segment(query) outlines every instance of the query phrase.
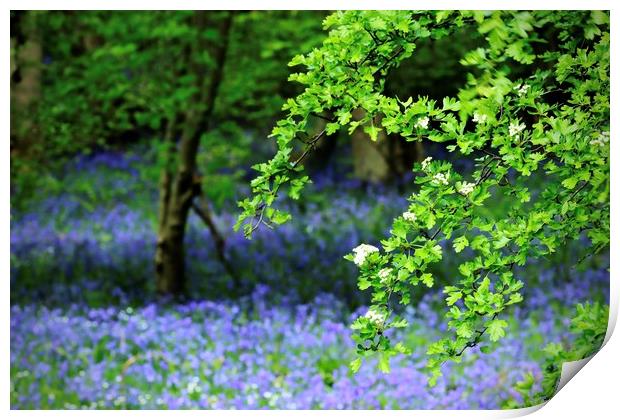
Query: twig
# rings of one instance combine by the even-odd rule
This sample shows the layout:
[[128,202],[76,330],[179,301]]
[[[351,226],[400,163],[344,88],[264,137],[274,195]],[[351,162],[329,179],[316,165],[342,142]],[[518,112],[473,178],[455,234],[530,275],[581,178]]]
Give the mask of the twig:
[[234,281],[236,287],[240,287],[240,279],[227,257],[225,253],[225,240],[214,223],[212,215],[206,202],[204,206],[200,206],[195,200],[192,203],[192,208],[195,212],[207,226],[214,239],[217,256],[220,261],[227,272]]

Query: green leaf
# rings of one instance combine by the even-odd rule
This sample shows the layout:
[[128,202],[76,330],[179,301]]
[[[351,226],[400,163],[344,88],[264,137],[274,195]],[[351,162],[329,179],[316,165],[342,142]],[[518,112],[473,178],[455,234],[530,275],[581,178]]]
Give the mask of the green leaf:
[[493,242],[493,245],[495,249],[500,249],[507,245],[510,241],[510,240],[508,237],[504,236],[500,236],[498,239]]
[[369,279],[364,277],[360,277],[358,283],[358,288],[361,290],[365,290],[369,288],[372,284],[369,280]]
[[555,357],[556,357],[562,353],[564,349],[562,345],[558,343],[550,343],[542,350],[550,356]]
[[361,358],[357,358],[350,362],[350,368],[353,373],[357,373],[358,372],[360,368],[362,363],[362,359]]
[[430,375],[428,379],[428,384],[431,388],[435,386],[436,386],[438,380],[442,375],[440,367],[434,367],[429,371]]
[[408,326],[408,322],[406,319],[400,318],[396,318],[391,324],[390,322],[390,326],[394,328],[403,328]]
[[461,292],[459,291],[457,292],[450,292],[448,298],[445,299],[448,306],[452,306],[453,305],[463,296]]
[[271,216],[270,217],[271,220],[276,224],[282,224],[291,219],[291,215],[288,213],[279,210],[275,210]]
[[474,333],[473,328],[470,322],[461,322],[456,329],[456,332],[459,337],[462,337],[467,339],[471,337]]
[[411,352],[402,342],[398,342],[394,347],[394,351],[395,351],[401,354],[410,354]]
[[577,176],[572,176],[574,177],[570,177],[562,181],[562,185],[565,187],[570,190],[574,189],[577,183],[578,181],[579,183],[579,177]]
[[443,110],[446,111],[456,111],[460,110],[461,105],[460,105],[459,101],[454,98],[446,97],[443,100]]
[[431,273],[424,273],[420,278],[423,284],[430,288],[432,287],[434,283],[433,276]]
[[468,240],[465,236],[461,236],[461,237],[456,238],[453,243],[454,248],[457,253],[461,252],[463,249],[469,245],[469,241]]
[[487,331],[489,334],[491,341],[496,342],[501,338],[505,336],[505,329],[508,325],[506,321],[498,319],[495,319],[490,321],[487,325],[488,328]]
[[379,131],[382,131],[373,124],[370,125],[364,126],[364,132],[366,132],[370,137],[372,141],[377,141]]
[[382,353],[379,357],[378,364],[379,369],[384,373],[389,373],[390,371],[390,357],[386,353]]

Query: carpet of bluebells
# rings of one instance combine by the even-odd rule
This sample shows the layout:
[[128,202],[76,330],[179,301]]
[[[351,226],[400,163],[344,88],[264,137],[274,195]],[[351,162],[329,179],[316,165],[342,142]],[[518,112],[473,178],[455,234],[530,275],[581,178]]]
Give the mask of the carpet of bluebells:
[[[588,300],[608,301],[608,256],[577,270],[572,265],[580,244],[559,254],[557,261],[535,263],[519,272],[526,285],[524,303],[512,311],[506,338],[500,341],[489,355],[474,349],[467,353],[462,364],[444,364],[444,375],[434,389],[427,388],[424,370],[426,346],[444,333],[441,285],[414,299],[415,305],[401,310],[411,326],[393,334],[413,349],[412,355],[394,358],[390,374],[380,373],[374,360],[365,361],[356,376],[347,367],[355,355],[348,325],[366,310],[367,296],[355,288],[356,269],[341,257],[361,242],[375,243],[388,231],[391,218],[401,212],[406,204],[404,191],[362,185],[327,170],[317,176],[305,202],[289,204],[294,221],[275,230],[261,230],[251,243],[231,229],[236,213],[233,201],[245,193],[240,185],[237,198],[216,211],[216,222],[227,238],[226,251],[243,279],[243,293],[232,288],[232,281],[216,259],[210,235],[197,217],[190,217],[186,243],[190,296],[179,302],[155,297],[152,262],[155,244],[156,178],[142,156],[109,152],[78,159],[67,167],[58,191],[11,213],[11,407],[15,409],[38,408],[144,408],[419,409],[497,409],[508,397],[520,398],[512,387],[528,372],[541,379],[542,348],[549,342],[572,342],[568,327],[574,304]],[[447,252],[436,278],[447,278],[458,263],[457,257]]]

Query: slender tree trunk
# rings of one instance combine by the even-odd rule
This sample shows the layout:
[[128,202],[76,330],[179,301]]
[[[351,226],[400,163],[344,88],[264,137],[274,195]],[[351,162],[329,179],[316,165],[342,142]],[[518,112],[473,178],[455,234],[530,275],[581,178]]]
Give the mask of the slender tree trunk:
[[[155,257],[155,265],[157,276],[157,290],[166,293],[177,293],[181,290],[175,291],[175,273],[180,272],[176,261],[183,261],[183,256],[180,257],[173,255],[178,247],[175,247],[175,242],[179,242],[173,237],[169,224],[172,183],[173,172],[170,163],[176,151],[175,143],[176,137],[175,132],[176,118],[172,117],[167,124],[165,139],[167,159],[166,167],[161,171],[159,190],[160,190],[159,203],[157,247]],[[184,270],[181,265],[181,272]]]
[[[191,48],[192,59],[189,67],[200,82],[198,91],[191,99],[184,117],[184,124],[178,149],[174,145],[169,157],[177,156],[176,170],[169,169],[174,165],[169,164],[162,172],[160,180],[159,225],[155,263],[157,282],[157,291],[162,294],[179,294],[185,291],[185,282],[184,237],[188,214],[194,198],[200,191],[200,184],[196,177],[196,159],[201,135],[209,129],[209,124],[220,84],[227,51],[229,34],[232,21],[232,14],[228,13],[219,27],[220,43],[214,49],[215,65],[209,77],[207,65],[200,58],[209,46],[205,44],[203,33]],[[206,12],[195,12],[194,23],[201,33],[207,28]],[[174,144],[174,128],[167,135],[169,141]]]
[[18,12],[20,16],[14,20],[16,27],[12,30],[15,36],[11,38],[11,115],[11,137],[16,140],[19,150],[25,150],[39,144],[40,134],[32,117],[41,94],[41,73],[42,51],[40,32],[37,23],[37,11]]
[[183,159],[183,150],[187,148],[187,143],[191,143],[197,135],[189,136],[187,127],[181,139],[180,158],[182,159],[177,170],[173,173],[165,169],[160,178],[160,191],[159,234],[155,259],[157,278],[157,291],[162,294],[179,294],[185,291],[185,283],[184,235],[188,215],[197,187],[193,181],[193,171],[195,164],[195,154],[187,154]]

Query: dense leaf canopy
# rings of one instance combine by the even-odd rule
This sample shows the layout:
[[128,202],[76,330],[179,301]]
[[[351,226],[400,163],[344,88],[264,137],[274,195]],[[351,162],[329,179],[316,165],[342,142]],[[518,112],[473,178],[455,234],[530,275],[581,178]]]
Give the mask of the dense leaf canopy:
[[[522,300],[520,292],[524,285],[514,274],[513,268],[553,253],[558,246],[587,234],[594,254],[609,245],[609,14],[602,12],[513,11],[473,12],[350,11],[333,13],[323,23],[330,32],[320,48],[294,58],[289,65],[305,70],[291,75],[290,79],[306,86],[302,93],[285,104],[286,117],[272,130],[279,149],[272,159],[255,167],[259,173],[252,183],[253,196],[239,203],[243,210],[238,223],[249,237],[261,224],[281,224],[291,216],[272,206],[281,190],[296,200],[309,179],[302,171],[302,162],[323,136],[345,128],[351,132],[361,125],[373,140],[381,130],[399,135],[406,141],[429,141],[447,143],[449,150],[475,159],[477,169],[468,177],[457,172],[449,162],[428,160],[416,165],[418,191],[409,198],[410,206],[394,221],[390,236],[381,241],[383,250],[368,245],[356,248],[348,257],[360,267],[359,287],[372,289],[373,305],[368,314],[352,324],[361,357],[380,352],[380,369],[389,370],[389,356],[409,351],[403,344],[391,344],[387,329],[407,326],[393,311],[393,303],[409,304],[412,287],[433,287],[434,280],[428,269],[440,261],[450,240],[456,252],[468,252],[470,256],[459,268],[460,274],[445,287],[449,335],[429,347],[430,384],[435,382],[445,361],[460,361],[463,352],[488,340],[495,342],[502,338],[507,324],[501,317],[506,309]],[[419,40],[450,37],[459,27],[473,26],[485,39],[485,44],[465,54],[460,63],[475,70],[456,96],[437,101],[422,97],[397,98],[384,94],[386,76],[414,53]],[[507,214],[491,217],[483,210],[501,196],[513,202]],[[533,197],[525,183],[535,172],[546,180],[541,192]],[[309,133],[309,119],[323,118],[329,122],[319,133]],[[296,140],[303,142],[303,152],[292,158]],[[513,80],[511,69],[520,65],[522,77]],[[352,119],[352,111],[364,110],[362,119]],[[355,360],[352,369],[360,368],[360,360]]]

